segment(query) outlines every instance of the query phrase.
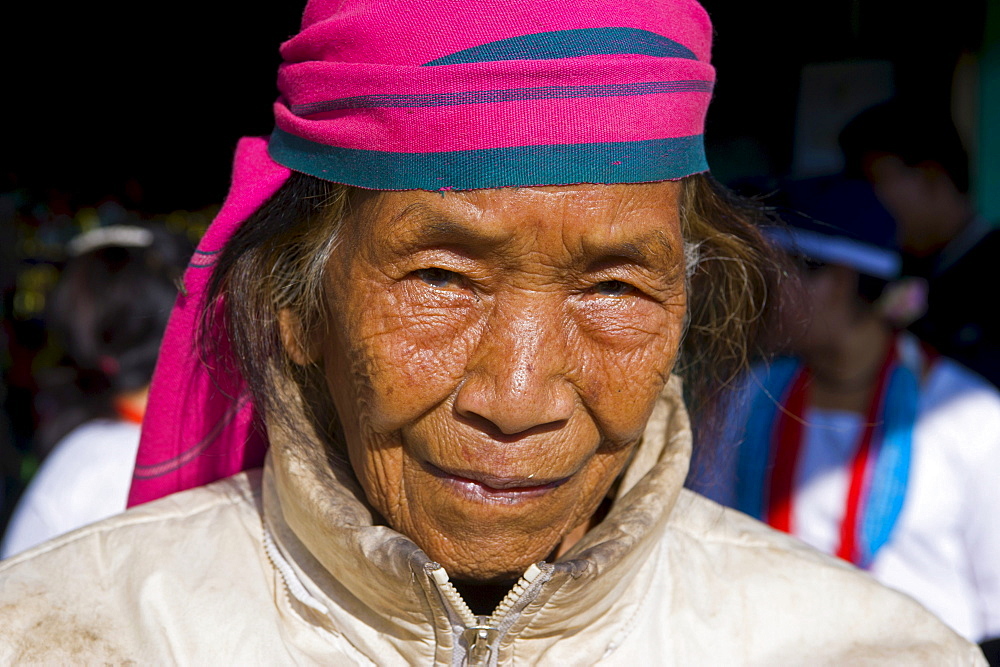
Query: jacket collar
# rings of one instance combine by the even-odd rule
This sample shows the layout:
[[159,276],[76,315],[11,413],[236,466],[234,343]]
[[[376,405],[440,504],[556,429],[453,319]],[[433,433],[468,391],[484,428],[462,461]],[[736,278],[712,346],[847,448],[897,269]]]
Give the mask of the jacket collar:
[[[265,528],[273,542],[278,568],[298,606],[311,608],[314,621],[348,637],[355,646],[368,646],[384,654],[386,641],[408,661],[450,660],[453,643],[452,622],[427,572],[435,566],[413,541],[379,522],[377,514],[370,508],[346,461],[329,456],[303,414],[301,397],[296,390],[285,403],[298,416],[294,432],[279,424],[267,425],[271,446],[263,475]],[[653,410],[642,441],[618,483],[614,502],[608,516],[556,563],[545,569],[547,579],[535,600],[508,627],[500,646],[501,663],[515,641],[532,643],[540,649],[559,638],[551,630],[556,626],[564,636],[586,628],[592,641],[613,637],[628,614],[614,612],[616,606],[636,604],[652,565],[649,555],[659,542],[686,475],[691,451],[691,432],[680,394],[680,380],[675,377],[669,382]]]

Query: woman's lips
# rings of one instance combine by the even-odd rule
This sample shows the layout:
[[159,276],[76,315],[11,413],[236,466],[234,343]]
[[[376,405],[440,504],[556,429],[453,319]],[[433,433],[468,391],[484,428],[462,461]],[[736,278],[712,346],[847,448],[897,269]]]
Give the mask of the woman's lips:
[[541,496],[563,484],[571,478],[568,477],[547,480],[519,477],[503,477],[481,472],[463,470],[459,471],[445,470],[424,461],[423,466],[425,470],[462,495],[473,499],[497,502],[513,503]]

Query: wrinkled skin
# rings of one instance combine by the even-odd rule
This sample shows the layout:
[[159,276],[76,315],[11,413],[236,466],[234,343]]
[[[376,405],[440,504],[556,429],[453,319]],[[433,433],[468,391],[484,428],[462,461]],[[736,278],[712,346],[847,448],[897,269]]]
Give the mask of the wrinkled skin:
[[579,539],[640,437],[677,353],[686,306],[683,249],[678,213],[678,182],[604,186],[587,185],[436,193],[414,191],[365,194],[354,208],[327,270],[327,326],[296,359],[321,363],[344,430],[350,461],[370,501],[392,527],[410,537],[455,578],[491,582],[519,575],[528,566]]

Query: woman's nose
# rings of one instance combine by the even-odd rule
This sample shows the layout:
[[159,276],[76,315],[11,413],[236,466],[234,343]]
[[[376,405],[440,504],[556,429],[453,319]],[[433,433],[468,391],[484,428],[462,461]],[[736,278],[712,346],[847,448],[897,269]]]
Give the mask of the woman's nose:
[[572,383],[567,379],[569,348],[565,330],[557,319],[523,314],[512,316],[498,314],[490,319],[476,349],[457,397],[455,407],[459,414],[475,421],[484,420],[503,435],[515,435],[541,427],[554,427],[570,418],[576,405],[576,393]]

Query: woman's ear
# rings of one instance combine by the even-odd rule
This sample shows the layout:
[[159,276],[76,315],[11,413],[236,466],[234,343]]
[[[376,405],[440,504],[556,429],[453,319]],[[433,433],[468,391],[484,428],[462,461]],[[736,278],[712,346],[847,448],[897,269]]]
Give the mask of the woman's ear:
[[318,358],[316,347],[306,336],[299,317],[287,308],[279,310],[278,321],[282,345],[293,362],[301,366],[305,366],[315,362]]

